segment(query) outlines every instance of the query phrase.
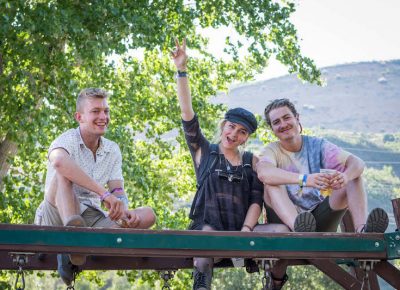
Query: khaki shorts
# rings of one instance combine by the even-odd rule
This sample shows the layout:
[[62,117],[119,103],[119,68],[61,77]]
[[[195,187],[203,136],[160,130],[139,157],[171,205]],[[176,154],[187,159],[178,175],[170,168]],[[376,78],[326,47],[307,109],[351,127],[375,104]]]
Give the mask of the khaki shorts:
[[[45,199],[39,206],[36,212],[34,224],[38,225],[51,226],[63,226],[63,223],[58,211],[59,210]],[[92,207],[86,205],[87,207],[81,215],[85,222],[88,227],[119,228],[120,226],[109,218],[104,215],[104,213]]]

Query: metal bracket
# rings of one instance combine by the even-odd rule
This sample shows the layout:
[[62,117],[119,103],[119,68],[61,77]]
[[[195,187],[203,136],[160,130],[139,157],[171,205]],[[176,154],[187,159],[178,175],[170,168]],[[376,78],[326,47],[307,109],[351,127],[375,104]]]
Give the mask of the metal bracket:
[[400,232],[398,231],[396,231],[396,232],[384,234],[385,239],[387,243],[387,253],[388,259],[396,259],[400,258]]
[[28,257],[31,256],[35,255],[35,253],[17,252],[11,252],[9,253],[13,261],[13,263],[17,265],[18,269],[16,278],[14,288],[18,290],[22,290],[25,289],[25,280],[23,266],[25,266],[28,262]]
[[28,252],[10,252],[9,255],[11,256],[13,263],[17,265],[19,267],[25,266],[28,262],[29,260],[29,256],[34,256],[35,254],[36,253]]
[[169,280],[174,278],[175,271],[171,270],[167,270],[163,271],[160,271],[160,276],[164,281],[164,286],[163,284],[162,289],[170,289]]

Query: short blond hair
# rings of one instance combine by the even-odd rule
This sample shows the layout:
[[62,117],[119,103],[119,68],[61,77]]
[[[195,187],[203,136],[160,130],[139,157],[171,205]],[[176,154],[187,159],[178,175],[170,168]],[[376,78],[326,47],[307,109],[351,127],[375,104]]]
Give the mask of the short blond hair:
[[108,93],[104,90],[99,88],[84,88],[79,94],[76,101],[76,110],[77,112],[81,111],[83,102],[88,99],[95,98],[105,99],[109,97]]

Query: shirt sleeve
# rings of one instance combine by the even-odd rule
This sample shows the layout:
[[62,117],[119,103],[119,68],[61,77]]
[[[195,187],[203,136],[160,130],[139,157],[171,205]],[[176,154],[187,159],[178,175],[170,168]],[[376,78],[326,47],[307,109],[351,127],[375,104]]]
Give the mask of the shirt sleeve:
[[74,153],[78,145],[78,141],[74,133],[73,129],[71,129],[61,135],[52,142],[49,148],[48,153],[48,157],[54,149],[60,148],[64,149],[72,158],[74,155]]
[[337,170],[344,173],[346,160],[352,154],[342,149],[336,145],[326,140],[324,140],[322,146],[322,160],[323,168],[332,169]]
[[188,146],[193,160],[194,160],[196,153],[200,148],[203,156],[206,152],[207,151],[205,149],[209,147],[209,142],[205,137],[201,131],[197,115],[195,115],[193,119],[189,121],[186,121],[182,120],[183,128],[185,136],[186,141]]
[[260,156],[259,161],[260,162],[268,162],[272,164],[273,164],[276,168],[278,163],[277,161],[277,157],[276,152],[270,147],[272,146],[267,146],[263,151]]

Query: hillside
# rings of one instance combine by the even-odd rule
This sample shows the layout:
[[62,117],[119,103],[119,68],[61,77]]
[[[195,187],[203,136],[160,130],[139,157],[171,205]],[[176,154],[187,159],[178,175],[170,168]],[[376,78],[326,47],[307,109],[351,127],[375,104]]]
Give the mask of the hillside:
[[241,106],[261,115],[265,107],[272,99],[285,97],[291,99],[298,107],[303,126],[311,128],[323,128],[354,132],[377,133],[390,133],[399,131],[400,121],[400,60],[384,62],[371,62],[340,65],[321,69],[326,84],[322,88],[316,85],[306,84],[301,81],[294,75],[286,76],[241,86],[233,89],[227,95],[222,94],[217,97],[217,102],[225,103],[230,107]]

